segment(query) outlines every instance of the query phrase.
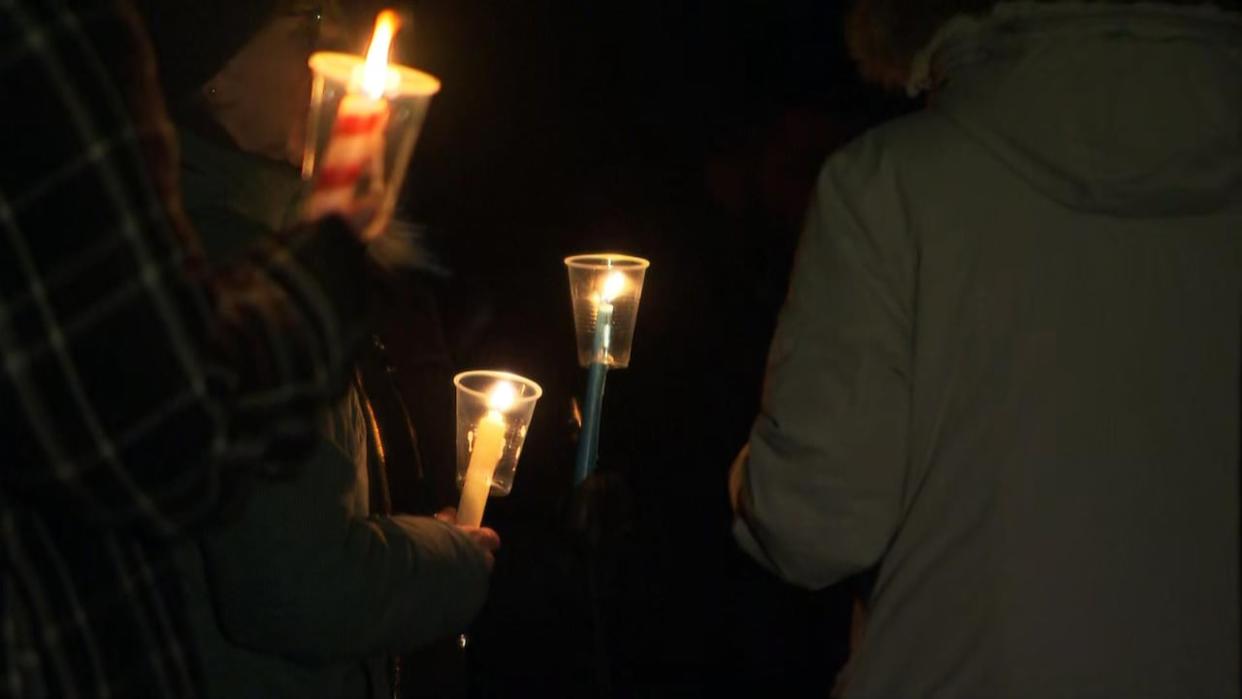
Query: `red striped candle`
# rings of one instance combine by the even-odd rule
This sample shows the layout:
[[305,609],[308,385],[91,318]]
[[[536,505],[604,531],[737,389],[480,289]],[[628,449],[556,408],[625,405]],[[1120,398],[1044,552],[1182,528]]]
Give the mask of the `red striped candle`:
[[309,215],[313,218],[332,212],[347,212],[354,199],[359,180],[369,171],[372,190],[382,189],[383,171],[384,128],[388,117],[388,104],[383,98],[377,100],[361,94],[348,94],[343,99],[313,189],[308,208]]
[[370,190],[376,194],[384,188],[384,135],[389,115],[389,106],[385,95],[390,76],[388,61],[392,39],[397,29],[397,15],[390,10],[384,10],[377,18],[375,31],[363,67],[351,82],[349,92],[342,99],[307,207],[307,214],[313,219],[331,213],[349,213],[356,198],[359,181],[369,174]]

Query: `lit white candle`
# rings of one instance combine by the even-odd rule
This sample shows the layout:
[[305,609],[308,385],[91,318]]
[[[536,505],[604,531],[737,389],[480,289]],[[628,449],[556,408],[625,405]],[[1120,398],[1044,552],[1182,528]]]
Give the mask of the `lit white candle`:
[[488,412],[479,422],[475,429],[469,464],[463,482],[457,521],[459,525],[477,527],[481,525],[483,514],[492,483],[493,474],[505,451],[508,426],[504,413],[512,407],[517,398],[517,391],[513,384],[507,381],[501,381],[496,383],[488,393]]

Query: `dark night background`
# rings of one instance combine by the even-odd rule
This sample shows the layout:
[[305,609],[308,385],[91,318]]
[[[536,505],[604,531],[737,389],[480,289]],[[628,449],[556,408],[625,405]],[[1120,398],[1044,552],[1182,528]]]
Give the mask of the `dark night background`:
[[[406,200],[409,218],[426,224],[434,246],[452,275],[435,283],[456,368],[503,368],[532,377],[545,387],[510,498],[492,500],[485,520],[503,539],[489,604],[473,627],[465,660],[471,695],[591,695],[684,696],[772,692],[780,686],[825,696],[848,648],[850,585],[812,594],[785,585],[740,556],[730,538],[725,476],[757,410],[767,345],[782,298],[803,209],[820,163],[831,150],[865,128],[911,107],[905,100],[860,85],[843,46],[842,3],[804,0],[523,2],[422,0],[411,7],[414,23],[402,38],[396,57],[443,79],[413,160]],[[605,521],[589,555],[567,527],[574,442],[570,401],[582,391],[586,372],[577,366],[563,256],[596,251],[624,252],[650,258],[631,367],[609,375],[600,457],[608,488],[592,509]],[[407,686],[433,686],[437,672],[462,659],[448,647],[406,663]],[[419,436],[433,455],[451,431],[451,421]],[[427,466],[451,478],[452,460]],[[451,412],[451,388],[433,398]],[[442,486],[436,504],[454,504]]]

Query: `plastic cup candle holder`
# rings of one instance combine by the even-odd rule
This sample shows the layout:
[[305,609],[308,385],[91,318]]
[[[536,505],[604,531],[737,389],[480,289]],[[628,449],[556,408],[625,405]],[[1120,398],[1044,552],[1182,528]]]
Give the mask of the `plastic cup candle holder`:
[[455,376],[456,402],[457,482],[462,491],[458,511],[458,525],[480,526],[488,495],[505,496],[511,491],[518,461],[536,403],[542,393],[541,387],[529,379],[503,371],[468,371]]
[[409,67],[389,63],[390,44],[398,26],[395,14],[387,10],[381,13],[366,57],[336,52],[315,52],[309,60],[313,78],[302,174],[308,185],[305,214],[311,219],[331,213],[346,214],[362,203],[375,208],[376,214],[364,235],[369,238],[379,233],[390,219],[432,97],[441,89],[437,78]]
[[603,364],[612,370],[629,366],[633,338],[644,279],[649,262],[641,258],[615,254],[592,254],[566,257],[573,308],[579,365],[585,368],[594,363]]

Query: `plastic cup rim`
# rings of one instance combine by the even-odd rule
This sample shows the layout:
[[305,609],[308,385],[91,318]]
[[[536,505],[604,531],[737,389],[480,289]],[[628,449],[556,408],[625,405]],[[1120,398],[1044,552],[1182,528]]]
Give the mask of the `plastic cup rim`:
[[514,373],[501,370],[467,370],[454,375],[453,382],[458,390],[486,401],[488,392],[471,388],[463,384],[462,380],[467,377],[478,376],[484,376],[499,380],[507,380],[527,386],[533,389],[533,393],[519,397],[514,401],[516,405],[536,402],[543,395],[543,389],[538,383],[530,379]]
[[[650,265],[649,260],[639,257],[629,255],[613,253],[592,253],[590,254],[580,254],[567,257],[563,260],[566,266],[572,268],[598,270],[614,269],[627,270],[646,270]],[[601,262],[588,262],[588,260],[601,260]]]
[[[389,98],[400,97],[431,97],[441,90],[441,81],[433,75],[411,67],[389,62],[389,69],[395,71],[401,78],[398,86],[385,96]],[[315,75],[339,82],[348,82],[348,77],[343,79],[326,71],[322,65],[326,62],[339,62],[348,64],[351,68],[365,64],[365,58],[354,54],[335,51],[316,51],[307,59],[307,64]],[[409,80],[423,89],[400,89]]]

